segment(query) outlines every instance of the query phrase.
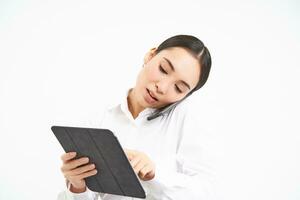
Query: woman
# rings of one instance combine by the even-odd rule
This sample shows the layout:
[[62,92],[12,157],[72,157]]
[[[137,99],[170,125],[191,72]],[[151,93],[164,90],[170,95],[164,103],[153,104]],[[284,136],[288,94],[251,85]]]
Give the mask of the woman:
[[[203,147],[197,137],[200,133],[192,129],[187,112],[186,103],[182,101],[204,85],[207,80],[211,66],[211,59],[209,51],[198,38],[188,35],[178,35],[167,39],[156,48],[152,48],[145,56],[143,67],[138,76],[135,87],[128,90],[121,104],[108,108],[99,127],[112,130],[120,142],[135,172],[138,176],[147,194],[146,199],[211,199],[211,166],[206,162]],[[80,199],[91,200],[97,199],[110,200],[133,199],[128,197],[93,192],[86,187],[84,178],[101,173],[101,166],[96,166],[88,161],[86,157],[75,160],[76,152],[69,152],[61,156],[63,163],[61,170],[66,179],[67,188],[59,194],[58,199]]]

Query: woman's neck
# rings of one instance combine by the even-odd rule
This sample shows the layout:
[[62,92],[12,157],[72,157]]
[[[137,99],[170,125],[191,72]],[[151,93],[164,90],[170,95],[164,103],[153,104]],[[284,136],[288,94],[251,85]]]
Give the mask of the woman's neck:
[[132,115],[134,119],[139,115],[139,113],[145,109],[144,107],[140,106],[136,100],[137,99],[136,96],[134,88],[133,88],[129,90],[129,93],[127,97],[128,108]]

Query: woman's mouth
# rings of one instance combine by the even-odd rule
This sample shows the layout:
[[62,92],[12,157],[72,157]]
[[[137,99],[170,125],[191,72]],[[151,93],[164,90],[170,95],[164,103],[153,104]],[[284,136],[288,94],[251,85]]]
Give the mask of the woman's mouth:
[[151,95],[150,91],[146,88],[146,92],[147,91],[145,96],[144,97],[145,101],[150,104],[152,104],[158,101],[158,99]]

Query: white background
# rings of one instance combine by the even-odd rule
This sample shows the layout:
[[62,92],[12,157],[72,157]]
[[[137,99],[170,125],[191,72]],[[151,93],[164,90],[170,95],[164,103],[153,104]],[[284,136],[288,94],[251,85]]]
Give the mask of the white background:
[[219,151],[217,164],[218,174],[218,190],[219,199],[234,200],[293,200],[300,199],[300,161],[299,94],[300,10],[299,1],[189,1],[99,1],[21,1],[1,0],[0,5],[0,151],[1,158],[0,173],[0,199],[34,200],[33,199],[54,200],[60,190],[64,188],[64,178],[60,171],[62,148],[49,128],[53,125],[81,125],[88,119],[96,120],[106,104],[120,96],[130,86],[135,83],[135,79],[142,66],[143,56],[149,49],[158,45],[165,39],[176,34],[190,34],[199,37],[209,49],[213,58],[211,73],[207,84],[191,97],[195,114],[201,122],[201,126],[215,136]]

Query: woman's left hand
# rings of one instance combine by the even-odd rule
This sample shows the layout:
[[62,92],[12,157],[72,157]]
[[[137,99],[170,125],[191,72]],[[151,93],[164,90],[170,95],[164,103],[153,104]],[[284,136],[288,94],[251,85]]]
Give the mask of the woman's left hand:
[[153,179],[155,175],[155,166],[154,162],[150,160],[150,159],[145,153],[133,150],[125,149],[124,150],[126,155],[132,167],[141,180],[146,181]]

